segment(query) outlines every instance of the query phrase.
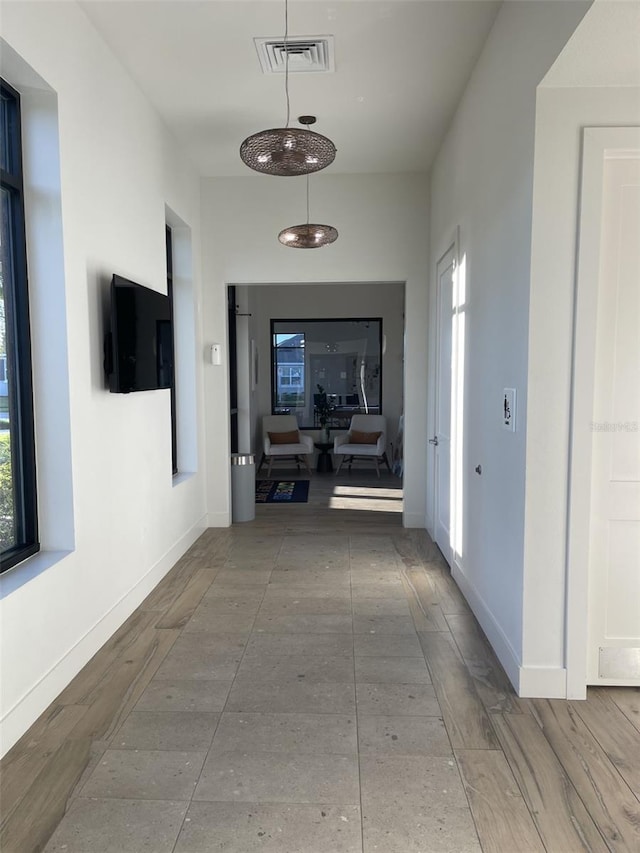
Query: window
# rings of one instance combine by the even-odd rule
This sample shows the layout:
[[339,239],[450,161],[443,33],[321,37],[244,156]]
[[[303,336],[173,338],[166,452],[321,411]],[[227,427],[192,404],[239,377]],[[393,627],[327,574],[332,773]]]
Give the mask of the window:
[[305,404],[304,383],[305,349],[305,337],[303,333],[289,333],[283,334],[272,334],[272,343],[274,378],[273,386],[274,392],[273,413],[288,413],[292,409],[303,408]]
[[[177,442],[177,415],[176,392],[175,347],[173,338],[171,344],[172,355],[171,360],[173,367],[173,373],[170,386],[170,407],[171,429],[171,451],[172,475],[178,474]],[[167,277],[167,294],[169,299],[172,336],[175,336],[174,323],[173,265],[172,231],[170,227],[166,225],[166,255]]]
[[38,538],[31,354],[27,276],[21,140],[20,101],[18,93],[4,81],[0,81],[0,187],[1,197],[0,220],[0,363],[2,367],[0,383],[0,531],[1,571],[10,568],[39,550]]
[[320,412],[317,406],[323,401],[323,419],[328,405],[330,413],[328,423],[330,427],[341,428],[348,426],[352,415],[358,413],[380,414],[382,410],[382,318],[333,319],[271,320],[272,362],[272,414],[295,413],[300,427],[311,428],[320,426]]

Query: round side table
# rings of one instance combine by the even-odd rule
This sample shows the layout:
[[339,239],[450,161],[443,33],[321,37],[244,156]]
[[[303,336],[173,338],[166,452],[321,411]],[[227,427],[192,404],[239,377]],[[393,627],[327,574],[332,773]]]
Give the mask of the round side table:
[[318,473],[329,473],[333,471],[332,457],[330,451],[333,447],[333,442],[314,442],[314,445],[319,451],[316,469]]

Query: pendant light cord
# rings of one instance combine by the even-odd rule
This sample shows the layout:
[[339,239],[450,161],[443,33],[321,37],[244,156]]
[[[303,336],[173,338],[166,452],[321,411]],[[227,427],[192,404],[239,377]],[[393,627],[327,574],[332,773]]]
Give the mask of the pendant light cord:
[[286,106],[286,121],[285,128],[289,128],[290,118],[290,108],[289,85],[289,62],[288,39],[288,0],[285,0],[285,30],[284,39],[285,61],[285,84]]
[[308,227],[310,219],[309,206],[309,175],[307,172],[306,179],[306,198],[307,216],[306,223]]

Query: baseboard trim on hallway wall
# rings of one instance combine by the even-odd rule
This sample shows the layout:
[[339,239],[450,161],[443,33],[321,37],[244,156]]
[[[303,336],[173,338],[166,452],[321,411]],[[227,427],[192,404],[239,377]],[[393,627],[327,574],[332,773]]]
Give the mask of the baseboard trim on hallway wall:
[[405,511],[403,514],[403,527],[409,529],[417,528],[424,529],[425,525],[425,521],[424,516],[417,513],[410,513]]
[[425,528],[431,539],[435,541],[435,528],[434,519],[431,514],[427,513],[425,520]]
[[1,739],[0,744],[0,757],[5,754],[80,671],[83,667],[134,611],[196,540],[206,528],[206,516],[203,516],[169,549],[129,591],[86,632],[45,675],[34,684],[0,720]]
[[567,679],[566,668],[560,667],[546,667],[524,666],[520,667],[518,692],[520,697],[535,698],[550,698],[565,699],[567,695]]
[[209,512],[206,517],[206,527],[217,528],[223,528],[231,526],[231,520],[229,512]]
[[512,684],[515,690],[519,689],[521,662],[509,640],[482,597],[466,576],[458,563],[454,561],[452,569],[452,576],[467,601]]

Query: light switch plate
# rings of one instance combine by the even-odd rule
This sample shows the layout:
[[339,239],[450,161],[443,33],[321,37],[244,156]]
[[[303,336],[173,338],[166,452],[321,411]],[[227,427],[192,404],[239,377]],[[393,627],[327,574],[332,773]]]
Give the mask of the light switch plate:
[[502,411],[502,426],[506,431],[516,432],[516,389],[512,388],[503,388]]

